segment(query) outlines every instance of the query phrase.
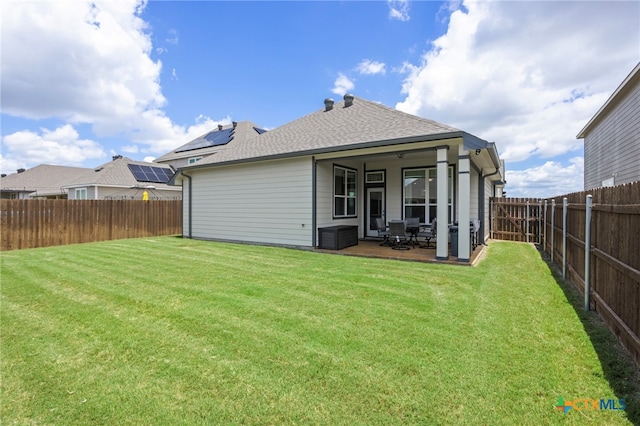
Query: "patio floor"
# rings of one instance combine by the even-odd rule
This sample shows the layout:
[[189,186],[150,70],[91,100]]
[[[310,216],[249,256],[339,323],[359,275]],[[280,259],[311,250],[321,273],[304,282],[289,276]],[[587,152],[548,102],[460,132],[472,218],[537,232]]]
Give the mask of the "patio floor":
[[449,260],[444,261],[440,260],[436,260],[436,249],[411,248],[410,250],[394,250],[386,246],[380,246],[381,240],[366,239],[368,240],[359,240],[358,245],[345,248],[339,250],[319,249],[315,249],[316,252],[335,254],[341,255],[389,259],[423,262],[442,263],[462,265],[475,265],[480,259],[486,248],[484,245],[478,245],[472,254],[469,262],[461,262],[457,260],[457,257],[449,256]]

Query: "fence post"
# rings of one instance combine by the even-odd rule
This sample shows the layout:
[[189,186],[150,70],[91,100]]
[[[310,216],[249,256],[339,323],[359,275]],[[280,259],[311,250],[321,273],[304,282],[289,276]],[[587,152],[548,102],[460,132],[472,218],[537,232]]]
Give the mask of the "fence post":
[[551,256],[551,262],[555,261],[554,260],[554,245],[555,237],[554,239],[555,231],[555,211],[556,203],[555,199],[552,199],[551,221],[551,250],[550,248]]
[[542,244],[542,200],[539,200],[538,203],[538,244]]
[[590,309],[590,259],[591,241],[590,243],[591,235],[590,225],[591,219],[592,195],[586,195],[586,209],[585,232],[585,259],[584,282],[584,309],[588,312]]
[[489,221],[490,239],[494,240],[493,239],[493,230],[494,226],[493,221],[495,216],[494,211],[494,201],[492,197],[490,200],[490,209],[489,216],[490,214]]
[[546,250],[547,238],[546,226],[547,220],[547,214],[548,200],[544,200],[544,209],[543,228],[543,251]]
[[526,242],[529,242],[529,227],[530,207],[530,203],[528,199],[526,202],[526,219],[525,217],[526,223],[525,229],[526,237]]
[[563,236],[562,249],[563,255],[562,266],[562,270],[563,280],[566,279],[566,251],[567,229],[567,218],[568,202],[568,198],[564,196],[563,201]]

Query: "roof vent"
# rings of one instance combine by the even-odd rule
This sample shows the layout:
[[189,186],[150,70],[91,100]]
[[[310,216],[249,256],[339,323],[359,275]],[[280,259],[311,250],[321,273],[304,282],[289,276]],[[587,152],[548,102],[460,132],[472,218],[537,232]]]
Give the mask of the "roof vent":
[[21,173],[25,172],[25,169],[23,168],[19,168],[18,170],[17,168],[17,173]]
[[222,124],[218,124],[218,129],[220,132],[223,128],[223,125]]
[[3,174],[5,173],[1,174],[0,173],[0,177],[3,178],[7,176],[7,174]]
[[326,98],[324,101],[325,107],[325,111],[329,111],[333,109],[334,101],[332,98]]
[[232,121],[233,128],[236,128],[238,123],[236,121]]
[[344,107],[348,107],[352,105],[353,105],[354,97],[352,94],[345,94],[344,97],[344,102],[345,100]]
[[112,156],[112,159],[113,161],[123,158],[122,155],[116,155]]

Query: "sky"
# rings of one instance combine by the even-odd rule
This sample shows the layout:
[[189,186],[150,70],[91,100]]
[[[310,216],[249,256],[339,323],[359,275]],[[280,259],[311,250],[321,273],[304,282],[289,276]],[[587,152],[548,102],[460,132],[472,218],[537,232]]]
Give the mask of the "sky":
[[95,167],[120,154],[136,160],[151,160],[225,123],[248,120],[269,130],[323,108],[327,96],[339,100],[347,93],[455,127],[495,144],[505,164],[508,197],[549,197],[583,190],[583,141],[575,137],[640,60],[640,1],[404,1],[222,1],[56,0],[4,0],[0,6],[1,25],[0,78],[1,137],[0,168],[3,174],[42,164]]

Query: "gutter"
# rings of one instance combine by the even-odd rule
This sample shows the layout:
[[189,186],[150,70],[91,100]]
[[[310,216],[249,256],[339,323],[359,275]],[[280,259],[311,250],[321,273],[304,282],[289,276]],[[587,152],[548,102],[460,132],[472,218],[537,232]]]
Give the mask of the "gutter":
[[[192,177],[189,175],[185,174],[183,170],[180,170],[180,174],[188,179],[189,182],[188,187],[189,194],[188,199],[189,200],[188,207],[188,235],[187,237],[191,239],[192,237]],[[183,201],[184,199],[184,191],[183,193]]]
[[[460,138],[464,140],[467,135],[480,141],[480,139],[461,131],[450,132],[427,135],[406,137],[386,140],[361,142],[348,145],[306,149],[298,151],[285,152],[274,154],[269,154],[253,157],[240,158],[232,160],[224,160],[219,162],[195,163],[194,165],[181,167],[177,170],[196,170],[198,169],[263,161],[292,158],[329,153],[336,153],[367,148],[389,147],[400,146],[417,142],[430,142],[439,140],[443,141]],[[484,149],[489,142],[484,141]]]

